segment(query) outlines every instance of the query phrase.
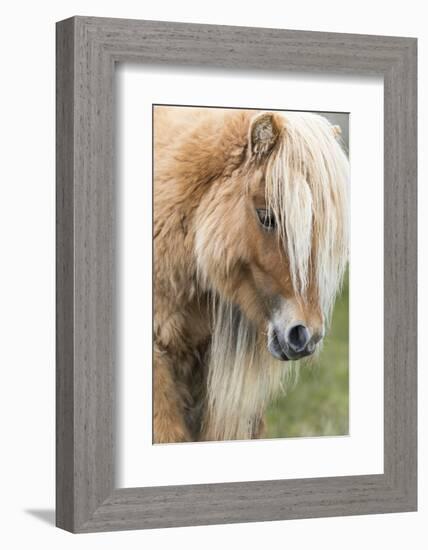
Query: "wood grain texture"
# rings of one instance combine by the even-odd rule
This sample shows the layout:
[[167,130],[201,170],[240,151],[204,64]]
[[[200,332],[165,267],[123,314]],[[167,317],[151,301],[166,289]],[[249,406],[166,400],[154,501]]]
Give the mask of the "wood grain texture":
[[[416,415],[416,96],[416,39],[407,38],[202,25],[160,22],[77,17],[57,23],[57,525],[72,532],[82,532],[273,520],[308,517],[409,511],[416,510],[417,488]],[[383,75],[385,95],[385,213],[385,306],[384,323],[385,351],[384,438],[385,460],[384,474],[362,476],[167,487],[121,489],[114,488],[115,428],[114,416],[115,318],[115,205],[113,109],[115,62],[209,67],[221,70],[325,72]]]
[[74,79],[74,23],[61,26],[56,38],[57,67],[61,67],[56,74],[57,107],[56,112],[56,285],[56,465],[56,515],[57,525],[69,530],[73,528],[74,514],[74,499],[73,482],[74,460],[73,453],[74,445],[73,428],[74,406],[74,385],[73,381],[74,365],[73,337],[74,331],[73,301],[74,289],[73,273],[74,257],[73,232],[74,217],[73,212],[74,192],[73,179],[74,139],[74,116],[73,101]]

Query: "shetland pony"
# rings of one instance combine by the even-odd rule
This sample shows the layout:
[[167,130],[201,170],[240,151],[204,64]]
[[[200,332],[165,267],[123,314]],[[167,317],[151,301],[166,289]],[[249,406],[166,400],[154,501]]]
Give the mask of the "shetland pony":
[[154,370],[153,377],[154,407],[153,438],[155,443],[258,438],[262,435],[264,409],[287,382],[295,362],[316,352],[321,346],[348,259],[348,161],[337,139],[338,128],[316,114],[245,110],[180,108],[156,106],[154,110]]

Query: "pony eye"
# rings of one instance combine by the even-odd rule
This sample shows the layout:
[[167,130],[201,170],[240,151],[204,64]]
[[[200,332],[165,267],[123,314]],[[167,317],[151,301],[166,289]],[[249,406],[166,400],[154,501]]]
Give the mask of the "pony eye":
[[273,231],[276,227],[276,222],[274,214],[269,210],[265,209],[257,209],[256,211],[260,222],[264,229],[268,231]]

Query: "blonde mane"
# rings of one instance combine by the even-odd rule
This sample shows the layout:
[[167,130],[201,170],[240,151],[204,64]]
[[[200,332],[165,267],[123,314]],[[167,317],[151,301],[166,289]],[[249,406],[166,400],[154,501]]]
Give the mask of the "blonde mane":
[[266,351],[266,344],[260,337],[254,325],[233,305],[219,298],[214,307],[212,337],[208,369],[207,412],[203,428],[203,440],[222,440],[251,439],[258,430],[261,419],[267,406],[278,393],[296,382],[298,371],[295,363],[289,363],[285,366],[278,366],[278,362]]

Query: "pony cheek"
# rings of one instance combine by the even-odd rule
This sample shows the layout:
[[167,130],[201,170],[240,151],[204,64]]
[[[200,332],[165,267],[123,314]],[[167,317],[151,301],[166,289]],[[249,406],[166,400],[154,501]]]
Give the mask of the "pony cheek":
[[260,331],[264,332],[266,329],[267,323],[269,319],[269,311],[266,305],[266,301],[254,284],[252,277],[249,277],[247,273],[239,281],[233,293],[232,302],[236,304],[248,320],[256,325]]
[[257,265],[252,265],[252,279],[257,290],[259,297],[263,300],[264,306],[267,311],[270,319],[273,312],[278,309],[280,301],[284,298],[293,296],[293,289],[291,281],[287,271],[284,265],[276,266],[268,262],[264,262],[263,266]]

